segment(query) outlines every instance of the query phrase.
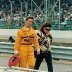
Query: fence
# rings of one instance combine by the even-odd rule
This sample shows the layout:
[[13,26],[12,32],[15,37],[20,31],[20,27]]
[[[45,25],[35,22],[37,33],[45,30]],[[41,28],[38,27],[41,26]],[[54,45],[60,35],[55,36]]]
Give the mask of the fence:
[[[56,46],[51,46],[52,50],[51,49],[52,55],[52,57],[55,59],[61,59],[72,60],[72,47],[68,47]],[[14,46],[13,48],[14,44],[13,43],[1,42],[0,43],[0,53],[6,53],[13,54],[14,52],[14,48],[13,50]]]

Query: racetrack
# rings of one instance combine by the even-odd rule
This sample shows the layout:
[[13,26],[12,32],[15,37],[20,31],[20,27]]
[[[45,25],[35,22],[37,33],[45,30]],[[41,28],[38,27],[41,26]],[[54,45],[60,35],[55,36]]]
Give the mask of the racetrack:
[[[59,60],[57,61],[58,60],[53,60],[53,66],[54,72],[72,72],[72,61]],[[8,59],[13,55],[7,54],[0,54],[0,66],[5,67],[5,66],[8,67],[8,63],[7,65],[8,61]],[[47,71],[46,63],[44,62],[43,61],[40,67],[40,71],[41,70]]]

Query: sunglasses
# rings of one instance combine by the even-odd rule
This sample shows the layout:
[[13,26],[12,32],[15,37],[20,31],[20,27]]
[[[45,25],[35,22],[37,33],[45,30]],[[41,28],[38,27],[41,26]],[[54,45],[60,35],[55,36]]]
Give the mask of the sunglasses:
[[52,29],[47,29],[45,30],[50,31]]

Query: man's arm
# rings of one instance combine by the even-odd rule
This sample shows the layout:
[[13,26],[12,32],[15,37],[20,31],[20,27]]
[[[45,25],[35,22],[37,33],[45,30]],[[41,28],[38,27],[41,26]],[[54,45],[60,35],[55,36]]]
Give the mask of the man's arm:
[[18,31],[17,35],[14,46],[14,53],[19,53],[19,51],[21,39],[20,31]]

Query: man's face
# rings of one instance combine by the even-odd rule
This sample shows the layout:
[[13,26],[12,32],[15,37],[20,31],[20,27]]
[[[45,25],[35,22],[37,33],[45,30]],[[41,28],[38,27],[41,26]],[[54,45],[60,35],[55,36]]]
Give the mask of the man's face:
[[30,27],[33,23],[34,20],[32,19],[28,19],[26,22],[26,26]]

